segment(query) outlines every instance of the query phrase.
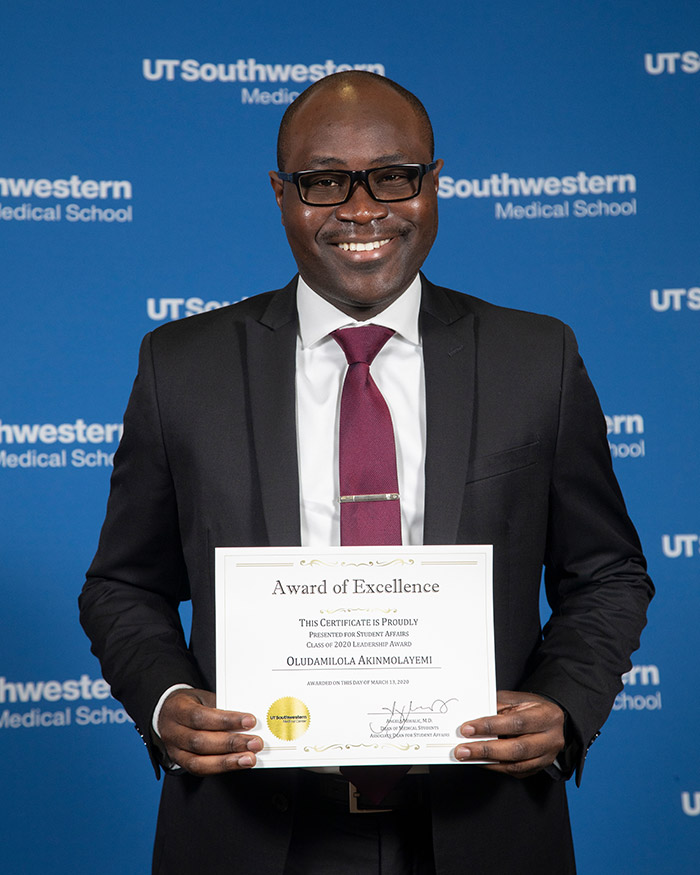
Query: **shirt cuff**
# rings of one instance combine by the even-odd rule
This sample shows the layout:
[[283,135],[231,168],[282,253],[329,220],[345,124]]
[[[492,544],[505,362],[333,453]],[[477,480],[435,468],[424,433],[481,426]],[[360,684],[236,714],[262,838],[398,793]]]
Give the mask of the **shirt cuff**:
[[171,693],[179,689],[193,689],[192,685],[179,683],[181,684],[175,684],[166,689],[159,699],[154,710],[151,723],[154,734],[160,739],[161,737],[159,730],[158,723],[161,711],[165,701]]

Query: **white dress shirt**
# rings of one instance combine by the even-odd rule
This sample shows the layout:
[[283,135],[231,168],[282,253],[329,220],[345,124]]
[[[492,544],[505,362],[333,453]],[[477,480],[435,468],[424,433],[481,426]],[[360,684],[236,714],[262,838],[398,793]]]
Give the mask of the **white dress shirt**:
[[300,493],[301,541],[304,546],[340,546],[340,522],[338,448],[340,401],[347,365],[345,354],[329,333],[337,329],[373,323],[396,331],[373,360],[370,371],[390,410],[395,436],[403,545],[422,545],[423,539],[425,446],[426,442],[424,368],[418,321],[421,292],[421,279],[417,276],[405,292],[390,306],[375,317],[364,322],[356,322],[314,292],[300,276],[297,291],[299,326],[296,357],[296,419]]

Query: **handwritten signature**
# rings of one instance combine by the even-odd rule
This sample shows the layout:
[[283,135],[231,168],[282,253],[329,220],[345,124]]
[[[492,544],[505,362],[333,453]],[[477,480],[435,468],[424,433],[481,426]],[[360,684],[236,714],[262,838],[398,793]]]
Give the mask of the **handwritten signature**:
[[[411,699],[407,705],[398,705],[395,699],[391,706],[382,706],[381,711],[386,713],[382,715],[385,719],[381,726],[376,729],[370,721],[370,730],[374,733],[386,734],[390,738],[395,738],[402,733],[410,717],[417,714],[429,715],[434,714],[444,714],[448,712],[450,702],[458,701],[455,697],[448,699],[435,699],[428,705],[416,705]],[[391,726],[391,734],[387,733]]]

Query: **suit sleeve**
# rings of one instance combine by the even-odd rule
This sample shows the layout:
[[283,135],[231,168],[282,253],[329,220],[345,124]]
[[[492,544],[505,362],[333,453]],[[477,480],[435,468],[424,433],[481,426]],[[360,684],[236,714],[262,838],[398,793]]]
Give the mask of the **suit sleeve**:
[[123,703],[154,758],[150,729],[151,716],[161,693],[177,682],[202,687],[201,677],[189,655],[178,611],[178,604],[189,597],[189,586],[180,538],[175,491],[161,429],[150,334],[142,344],[138,373],[124,419],[124,433],[115,457],[107,512],[97,551],[79,600],[80,618],[114,696]]
[[545,626],[533,669],[521,688],[540,693],[557,702],[567,713],[567,748],[562,766],[566,777],[576,768],[578,782],[587,750],[608,715],[618,692],[622,689],[621,675],[631,668],[630,654],[639,647],[639,638],[646,621],[646,608],[654,592],[636,532],[629,518],[612,467],[604,421],[599,402],[579,355],[573,334],[567,326],[565,332],[558,429],[551,476],[548,531],[545,561],[545,586],[552,614]]

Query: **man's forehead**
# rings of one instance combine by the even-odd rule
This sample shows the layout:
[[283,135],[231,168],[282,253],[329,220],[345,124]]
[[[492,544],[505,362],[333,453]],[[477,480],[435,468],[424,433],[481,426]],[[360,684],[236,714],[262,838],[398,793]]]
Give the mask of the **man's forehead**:
[[420,125],[412,109],[397,95],[402,105],[386,111],[378,104],[363,107],[358,104],[311,106],[303,108],[288,131],[288,151],[315,167],[346,167],[361,162],[361,168],[425,160],[417,156],[417,152],[429,147]]
[[321,81],[315,93],[309,97],[306,106],[325,103],[338,107],[357,106],[361,107],[384,104],[397,101],[406,103],[405,98],[381,79],[368,79],[360,78],[351,82],[342,82],[329,78]]
[[370,82],[359,82],[350,86],[334,87],[330,86],[317,92],[301,107],[293,124],[297,131],[314,127],[322,134],[324,130],[331,130],[336,125],[341,127],[351,125],[361,128],[375,125],[379,121],[389,116],[395,120],[399,119],[409,128],[414,120],[414,110],[404,97],[389,87],[380,83]]

